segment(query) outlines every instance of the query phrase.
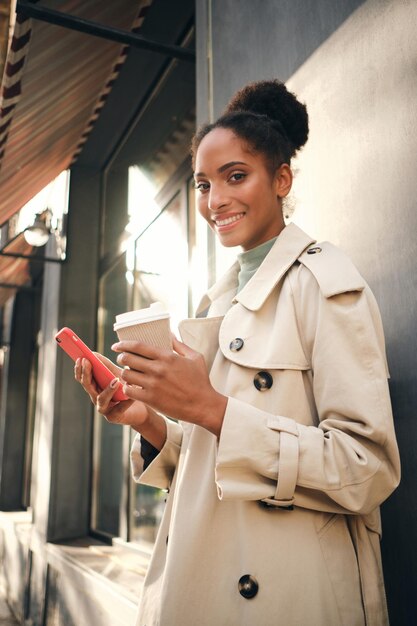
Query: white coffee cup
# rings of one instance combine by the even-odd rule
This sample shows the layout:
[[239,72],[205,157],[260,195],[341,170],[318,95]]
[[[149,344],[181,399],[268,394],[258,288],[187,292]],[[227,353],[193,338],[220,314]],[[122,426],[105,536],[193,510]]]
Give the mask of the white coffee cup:
[[134,340],[150,344],[154,346],[172,350],[172,342],[170,326],[170,316],[164,305],[160,302],[155,302],[149,307],[116,315],[116,321],[114,325],[114,329],[118,336],[119,340]]

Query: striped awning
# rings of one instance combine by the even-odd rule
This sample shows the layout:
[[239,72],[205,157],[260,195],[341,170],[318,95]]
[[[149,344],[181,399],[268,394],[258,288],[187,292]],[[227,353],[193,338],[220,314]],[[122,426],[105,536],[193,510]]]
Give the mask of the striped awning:
[[[75,160],[97,119],[127,54],[128,47],[69,29],[24,17],[18,14],[4,69],[0,97],[0,225],[4,223],[29,200]],[[152,0],[119,0],[113,2],[98,0],[43,0],[42,6],[120,29],[139,31]]]
[[[5,40],[8,28],[8,14],[4,1],[0,0],[0,23],[0,69],[3,73],[0,91],[0,226],[4,224],[34,196],[75,161],[90,133],[127,55],[128,46],[102,39],[54,25],[17,15],[12,38],[5,58]],[[42,6],[81,18],[128,31],[139,32],[147,11],[153,0],[118,0],[114,2],[98,0],[43,0]],[[30,282],[28,259],[0,255],[0,308],[18,287]],[[6,248],[8,253],[27,256],[33,249],[20,237]]]

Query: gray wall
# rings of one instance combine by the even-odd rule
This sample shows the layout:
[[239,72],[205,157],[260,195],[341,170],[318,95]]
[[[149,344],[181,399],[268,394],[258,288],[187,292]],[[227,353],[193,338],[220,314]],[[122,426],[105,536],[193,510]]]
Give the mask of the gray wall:
[[198,91],[197,96],[197,114],[199,123],[218,116],[233,93],[248,82],[265,78],[277,77],[284,81],[317,49],[362,2],[362,0],[248,0],[196,0],[197,56]]
[[316,0],[312,2],[297,0],[197,0],[198,86],[198,119],[199,123],[219,114],[234,91],[249,81],[278,76],[307,104],[310,116],[310,140],[295,164],[296,174],[293,197],[296,206],[293,220],[318,239],[329,239],[347,251],[371,285],[379,302],[384,323],[391,374],[390,382],[398,437],[402,457],[403,475],[401,486],[383,507],[384,538],[382,544],[386,583],[392,626],[414,623],[417,610],[417,568],[416,564],[417,526],[416,452],[417,448],[417,385],[415,317],[417,294],[417,281],[415,272],[417,219],[415,203],[417,182],[413,174],[417,144],[416,74],[417,46],[417,3],[412,0],[369,0],[365,2],[342,0]]
[[416,589],[417,585],[417,482],[416,478],[417,438],[417,372],[415,323],[417,295],[417,282],[415,269],[417,249],[416,235],[417,231],[415,160],[417,151],[416,76],[417,44],[417,3],[405,0],[370,0],[360,7],[294,74],[287,83],[308,103],[311,119],[311,138],[297,164],[300,171],[295,187],[296,207],[295,220],[320,238],[328,238],[347,250],[371,285],[379,303],[384,324],[391,377],[390,384],[397,434],[402,460],[402,484],[382,508],[384,533],[382,545],[385,577],[392,625],[414,623],[417,609]]

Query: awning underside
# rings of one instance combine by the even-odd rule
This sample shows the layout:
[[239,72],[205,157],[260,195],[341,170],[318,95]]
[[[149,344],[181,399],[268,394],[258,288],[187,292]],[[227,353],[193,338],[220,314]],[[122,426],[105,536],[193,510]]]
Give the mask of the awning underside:
[[[2,84],[0,119],[0,226],[64,169],[68,168],[82,147],[97,118],[127,53],[127,47],[65,28],[18,16],[12,44],[8,54]],[[42,2],[43,6],[125,30],[138,29],[152,0],[119,0],[115,2],[103,2],[99,0],[81,0],[63,1],[50,0]]]

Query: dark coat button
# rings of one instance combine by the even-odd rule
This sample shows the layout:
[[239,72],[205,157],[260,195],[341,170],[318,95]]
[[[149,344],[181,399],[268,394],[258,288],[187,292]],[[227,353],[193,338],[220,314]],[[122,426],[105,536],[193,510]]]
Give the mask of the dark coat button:
[[266,371],[259,371],[255,376],[253,381],[256,389],[260,391],[264,391],[271,388],[273,384],[273,379],[270,373]]
[[241,350],[244,344],[244,343],[243,339],[239,338],[236,338],[232,340],[229,345],[230,350],[234,352],[237,351]]
[[244,575],[239,579],[238,586],[239,592],[244,598],[249,599],[255,597],[258,592],[259,588],[258,583],[254,576],[248,575]]
[[307,250],[307,254],[313,254],[320,253],[322,252],[322,248],[317,246],[318,247],[313,247]]

